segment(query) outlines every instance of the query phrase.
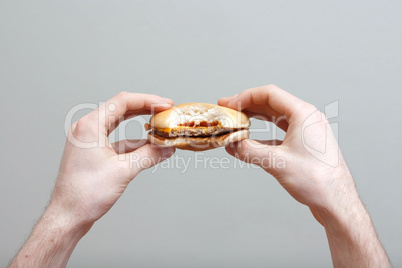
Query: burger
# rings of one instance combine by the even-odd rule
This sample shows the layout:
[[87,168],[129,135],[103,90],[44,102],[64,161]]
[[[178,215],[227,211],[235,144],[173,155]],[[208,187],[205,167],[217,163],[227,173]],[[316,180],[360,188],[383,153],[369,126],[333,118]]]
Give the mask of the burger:
[[247,115],[241,112],[228,108],[212,104],[204,103],[183,103],[152,116],[149,123],[145,125],[146,130],[150,130],[148,134],[148,140],[153,144],[163,147],[175,147],[179,149],[195,151],[202,151],[224,146],[230,143],[249,138],[249,131],[250,121]]

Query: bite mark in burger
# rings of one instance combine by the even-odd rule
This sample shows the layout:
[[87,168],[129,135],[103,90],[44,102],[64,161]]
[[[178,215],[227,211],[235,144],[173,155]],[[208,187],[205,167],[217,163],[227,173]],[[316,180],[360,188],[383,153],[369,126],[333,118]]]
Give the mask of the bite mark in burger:
[[250,121],[246,114],[232,109],[212,104],[202,103],[183,103],[172,108],[156,114],[151,117],[149,124],[145,125],[146,130],[151,130],[148,134],[148,140],[152,143],[164,147],[174,147],[185,150],[200,151],[212,149],[226,145],[232,142],[243,140],[249,137],[249,131]]

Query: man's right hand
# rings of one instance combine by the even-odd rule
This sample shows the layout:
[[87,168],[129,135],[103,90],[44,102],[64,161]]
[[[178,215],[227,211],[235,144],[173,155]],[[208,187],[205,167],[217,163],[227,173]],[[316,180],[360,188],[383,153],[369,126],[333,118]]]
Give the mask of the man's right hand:
[[274,85],[270,85],[246,90],[237,95],[220,99],[217,104],[245,112],[248,116],[272,122],[287,133],[283,142],[274,140],[268,141],[244,140],[226,147],[227,152],[240,160],[259,165],[275,177],[278,181],[297,201],[308,206],[315,217],[326,229],[334,265],[352,267],[390,267],[389,260],[379,241],[370,218],[359,197],[353,179],[343,158],[335,138],[324,115],[312,105],[301,100]]

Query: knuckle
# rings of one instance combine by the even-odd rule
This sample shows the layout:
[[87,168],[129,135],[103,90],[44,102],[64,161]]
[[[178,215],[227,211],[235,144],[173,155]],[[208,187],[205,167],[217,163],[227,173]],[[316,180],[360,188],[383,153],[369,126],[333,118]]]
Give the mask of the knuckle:
[[91,135],[95,134],[97,130],[97,122],[95,125],[92,119],[91,121],[88,116],[86,116],[80,119],[72,125],[72,134],[74,134],[74,136],[80,137],[84,136]]
[[265,86],[268,88],[266,89],[271,89],[272,90],[273,89],[277,89],[279,87],[274,84],[269,84]]
[[264,89],[265,90],[269,92],[272,92],[274,90],[278,90],[276,89],[280,88],[273,84],[269,84],[263,87]]
[[322,118],[326,120],[327,120],[326,115],[326,114],[321,111],[319,113],[321,117]]
[[320,111],[319,113],[321,118],[322,123],[326,125],[329,123],[325,113],[324,113]]
[[304,109],[309,112],[316,112],[320,110],[314,105],[309,103],[305,103],[303,106]]
[[304,119],[304,125],[310,125],[314,124],[317,127],[322,127],[327,125],[328,124],[328,120],[326,117],[325,113],[319,110],[315,107],[311,105],[309,108],[306,108]]
[[313,105],[309,103],[305,102],[304,102],[299,105],[298,110],[307,116],[319,114],[319,110]]
[[73,133],[76,135],[81,135],[86,132],[87,127],[87,123],[85,119],[83,118],[81,119],[80,119],[76,122],[73,125]]
[[122,99],[126,98],[129,93],[125,91],[123,91],[119,92],[116,96],[118,98],[122,98]]
[[72,136],[74,134],[77,124],[77,122],[74,122],[70,127],[68,131],[68,136]]

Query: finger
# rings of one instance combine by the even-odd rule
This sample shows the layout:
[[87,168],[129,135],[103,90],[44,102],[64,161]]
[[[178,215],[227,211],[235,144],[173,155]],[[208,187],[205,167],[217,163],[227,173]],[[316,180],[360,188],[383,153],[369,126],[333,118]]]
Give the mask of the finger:
[[132,139],[130,140],[122,140],[111,144],[112,147],[117,154],[123,154],[132,152],[139,148],[147,143],[148,143],[147,139]]
[[264,121],[272,122],[273,123],[281,129],[286,132],[287,132],[288,127],[289,125],[287,121],[285,116],[281,116],[277,117],[266,114],[263,114],[254,112],[244,111],[244,112],[248,117],[253,118]]
[[[278,126],[281,129],[286,132],[288,128],[288,122],[286,121],[286,117],[285,115],[281,115],[280,113],[276,111],[267,104],[268,105],[260,105],[252,107],[252,111],[245,109],[243,111],[247,116],[261,120],[271,122]],[[238,94],[237,94],[230,97],[224,97],[219,99],[217,104],[223,106],[227,107],[228,103],[235,99],[240,95]]]
[[239,96],[232,98],[229,102],[225,103],[228,99],[223,99],[221,103],[230,108],[240,110],[245,110],[253,112],[264,112],[260,109],[265,108],[267,114],[272,116],[285,115],[289,123],[294,119],[302,119],[306,113],[311,114],[312,109],[316,110],[313,106],[303,101],[274,85],[269,85],[263,87],[248,89],[239,94]]
[[239,94],[234,95],[229,97],[223,97],[218,100],[218,105],[222,106],[226,106],[232,99],[236,98]]
[[90,113],[90,116],[99,118],[99,131],[103,134],[107,135],[115,129],[121,121],[134,116],[142,114],[149,114],[162,111],[171,108],[174,103],[172,100],[155,95],[136,93],[121,92],[109,100],[107,101],[96,110]]
[[230,144],[227,146],[225,148],[228,153],[233,156],[244,162],[258,165],[268,172],[274,174],[277,168],[275,159],[282,153],[280,147],[268,145],[268,144],[273,143],[278,144],[278,141],[272,141],[262,142],[254,140],[245,139],[245,140]]
[[[266,103],[259,105],[256,104],[249,109],[242,109],[241,105],[240,104],[242,103],[238,103],[237,107],[229,107],[237,110],[241,110],[247,114],[247,113],[256,114],[260,114],[269,117],[280,117],[281,115],[280,113],[273,109],[267,104]],[[218,100],[218,104],[222,106],[228,107],[228,104],[238,98],[239,94],[229,97],[225,97],[221,98]]]
[[134,151],[126,154],[127,157],[125,158],[129,165],[130,170],[131,178],[133,178],[142,170],[150,168],[173,155],[175,151],[175,147],[159,147],[148,143]]

